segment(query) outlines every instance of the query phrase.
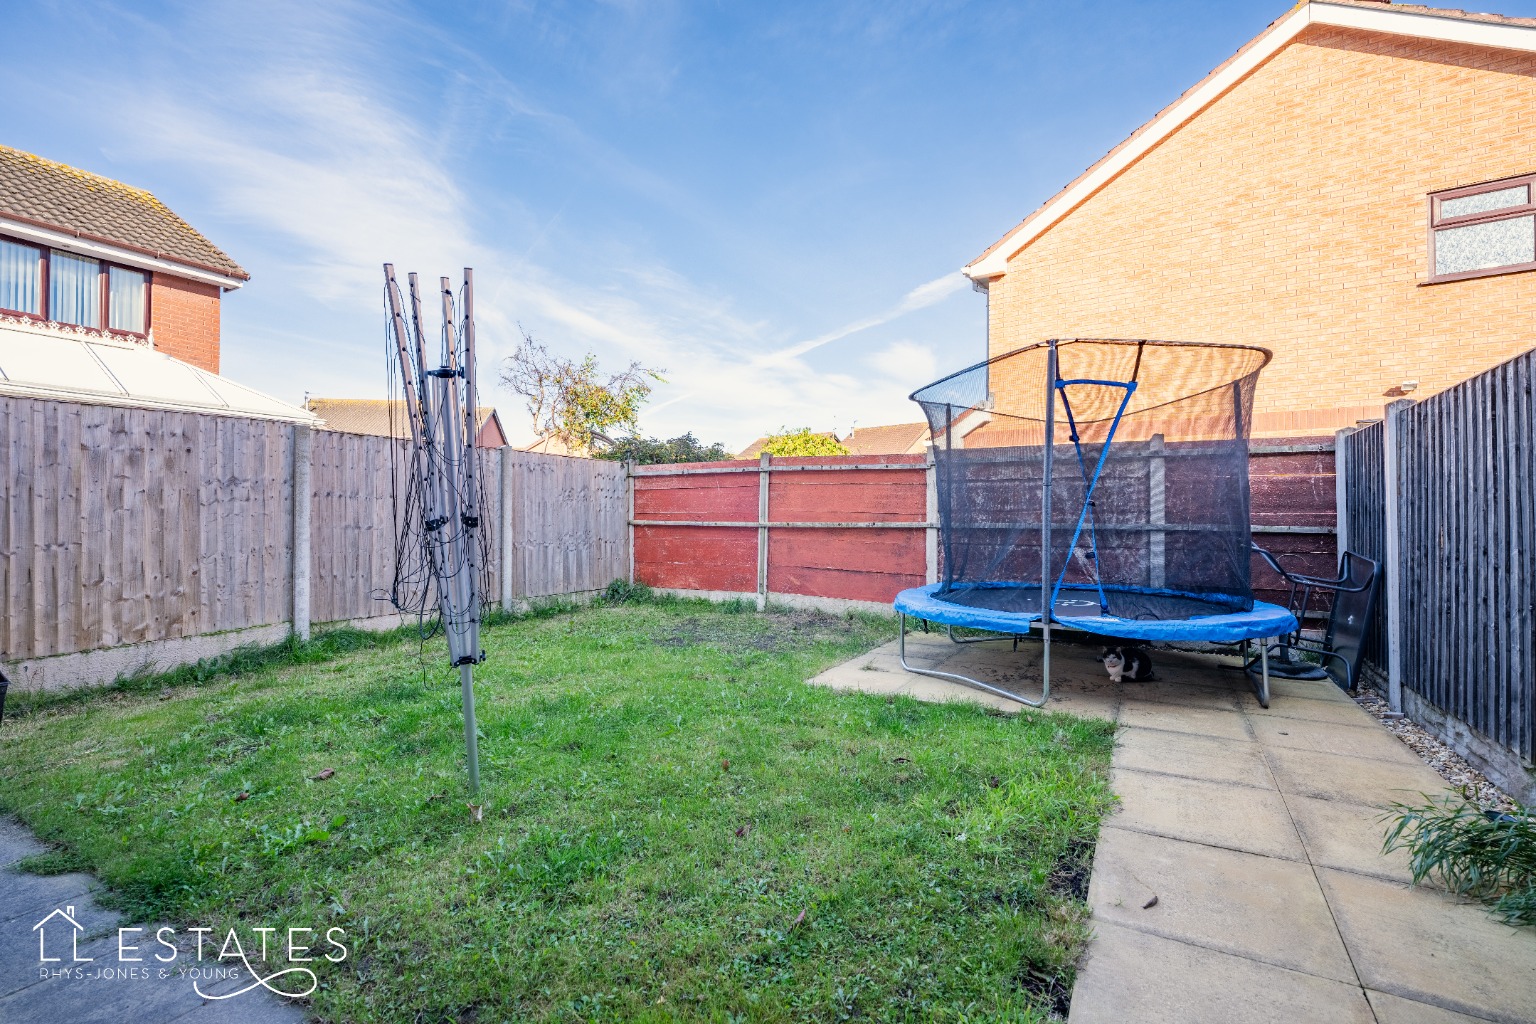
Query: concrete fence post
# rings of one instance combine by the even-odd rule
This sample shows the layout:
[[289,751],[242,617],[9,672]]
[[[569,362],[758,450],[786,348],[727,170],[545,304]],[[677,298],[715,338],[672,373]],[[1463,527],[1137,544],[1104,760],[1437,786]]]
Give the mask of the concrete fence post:
[[291,551],[292,555],[291,577],[292,585],[292,632],[302,641],[311,637],[311,525],[313,428],[303,425],[295,425],[293,434],[292,487],[293,510]]
[[626,521],[627,541],[628,582],[632,585],[636,584],[635,557],[636,529],[634,524],[635,518],[636,469],[637,463],[633,458],[625,462],[625,473],[627,492],[627,516]]
[[1401,414],[1415,403],[1410,399],[1402,399],[1386,405],[1383,437],[1384,553],[1382,569],[1385,583],[1387,644],[1390,709],[1402,713],[1403,651],[1403,582],[1401,544]]
[[1336,519],[1336,565],[1348,549],[1350,541],[1348,499],[1350,485],[1349,474],[1351,469],[1349,465],[1347,438],[1354,432],[1351,427],[1336,430],[1334,444]]
[[516,525],[513,514],[514,502],[516,494],[515,468],[516,449],[511,446],[505,446],[500,449],[501,482],[500,493],[500,528],[501,532],[500,557],[501,580],[500,600],[503,611],[510,611],[514,600],[513,561],[514,551],[513,529]]
[[757,550],[757,606],[759,611],[766,610],[768,590],[769,531],[767,525],[769,521],[769,500],[771,455],[765,452],[760,455],[759,472],[758,545]]
[[936,462],[934,450],[931,444],[927,447],[925,470],[926,507],[925,518],[928,525],[925,531],[925,580],[929,585],[939,581],[939,532],[938,521],[939,513],[937,483]]

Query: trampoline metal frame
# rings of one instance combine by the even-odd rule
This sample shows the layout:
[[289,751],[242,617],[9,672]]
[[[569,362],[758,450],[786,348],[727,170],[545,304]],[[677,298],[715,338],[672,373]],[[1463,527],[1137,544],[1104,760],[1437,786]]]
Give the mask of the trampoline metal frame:
[[[1049,341],[1044,395],[1045,405],[1041,532],[1041,591],[1042,691],[1038,701],[964,675],[914,667],[906,659],[906,611],[899,612],[898,662],[910,673],[957,682],[1032,708],[1042,708],[1049,702],[1051,677],[1051,638],[1054,601],[1066,572],[1065,565],[1060,579],[1052,581],[1050,560],[1056,400],[1057,392],[1068,383],[1089,383],[1127,388],[1126,394],[1118,410],[1091,481],[1073,539],[1074,547],[1090,508],[1093,489],[1096,485],[1112,438],[1136,385],[1135,381],[1117,382],[1098,380],[1059,380],[1057,340]],[[1261,668],[1260,680],[1249,679],[1261,706],[1267,710],[1270,702],[1270,682],[1268,666],[1269,638],[1252,638],[1259,641]],[[986,638],[954,638],[952,626],[946,625],[946,631],[952,642],[959,644],[1012,639],[1016,650],[1019,636],[1015,634]],[[945,449],[952,451],[953,429],[945,429]],[[1076,423],[1072,422],[1072,439],[1076,444]]]

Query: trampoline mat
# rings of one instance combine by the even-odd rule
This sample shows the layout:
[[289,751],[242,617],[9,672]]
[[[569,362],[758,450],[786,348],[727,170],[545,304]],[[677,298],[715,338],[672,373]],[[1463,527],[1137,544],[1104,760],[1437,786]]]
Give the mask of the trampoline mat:
[[[1097,587],[1063,586],[1050,618],[1062,625],[1102,635],[1141,640],[1231,642],[1284,635],[1298,628],[1295,617],[1285,608],[1258,601],[1245,610],[1235,600],[1223,605],[1218,598],[1125,588],[1106,589],[1110,612],[1101,611]],[[1007,633],[1023,634],[1040,618],[1040,588],[1013,584],[970,584],[944,591],[940,583],[902,591],[893,603],[899,612],[929,621]]]
[[[1217,615],[1225,615],[1248,610],[1235,600],[1156,591],[1106,587],[1103,593],[1107,608],[1101,606],[1101,593],[1096,587],[1063,585],[1052,610],[1054,619],[1108,616],[1116,619],[1170,621]],[[941,589],[931,595],[936,600],[969,608],[1036,616],[1041,614],[1041,588],[1018,585],[989,586],[982,584],[957,587],[946,592]]]

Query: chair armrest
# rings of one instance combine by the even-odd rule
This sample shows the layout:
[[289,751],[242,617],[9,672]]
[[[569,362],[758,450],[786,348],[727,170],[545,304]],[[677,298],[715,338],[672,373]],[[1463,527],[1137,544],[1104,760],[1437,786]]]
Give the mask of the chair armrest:
[[1293,581],[1295,578],[1280,565],[1272,553],[1255,542],[1250,541],[1251,551],[1260,556],[1271,569],[1287,581]]

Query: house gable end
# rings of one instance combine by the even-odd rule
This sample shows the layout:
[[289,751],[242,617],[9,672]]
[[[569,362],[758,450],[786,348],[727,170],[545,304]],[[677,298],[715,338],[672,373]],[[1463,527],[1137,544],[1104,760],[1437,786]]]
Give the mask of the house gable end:
[[1536,53],[1536,19],[1519,19],[1408,5],[1391,5],[1365,0],[1320,0],[1299,6],[1273,24],[1195,86],[1191,88],[962,269],[972,279],[983,283],[1005,275],[1010,259],[1071,214],[1126,171],[1223,98],[1313,26],[1355,30],[1389,36],[1500,49],[1520,53]]

